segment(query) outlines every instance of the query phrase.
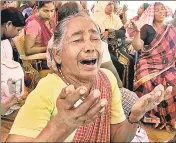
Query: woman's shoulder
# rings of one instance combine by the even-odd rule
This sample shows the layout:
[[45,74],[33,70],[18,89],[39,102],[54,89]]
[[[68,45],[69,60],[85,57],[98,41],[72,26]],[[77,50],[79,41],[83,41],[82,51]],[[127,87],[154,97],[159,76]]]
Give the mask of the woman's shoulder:
[[55,93],[60,93],[60,92],[62,89],[63,88],[66,86],[65,84],[56,74],[52,73],[53,74],[48,74],[47,76],[43,78],[39,81],[37,87],[33,90],[38,93],[38,92],[44,94],[42,93],[47,93],[44,95],[48,94],[46,95],[51,96]]
[[103,68],[99,69],[107,76],[111,84],[112,85],[116,85],[117,83],[117,81],[114,75],[110,70]]
[[39,26],[39,22],[38,24],[37,20],[33,19],[34,20],[28,21],[25,23],[28,25]]
[[38,86],[47,87],[45,88],[50,87],[48,88],[53,87],[57,85],[58,86],[63,84],[63,81],[54,73],[50,74],[47,75],[47,76],[43,78],[39,81]]
[[36,87],[30,94],[28,97],[30,99],[28,99],[29,101],[34,99],[40,101],[42,100],[47,101],[53,103],[54,106],[56,100],[60,93],[62,89],[66,86],[64,82],[58,77],[57,76],[56,74],[52,73],[53,74],[48,74],[47,76],[43,78],[39,81],[37,86]]
[[26,20],[26,24],[25,27],[30,27],[28,26],[32,27],[31,26],[36,28],[39,27],[40,27],[40,25],[38,21],[34,18],[30,18],[31,16]]

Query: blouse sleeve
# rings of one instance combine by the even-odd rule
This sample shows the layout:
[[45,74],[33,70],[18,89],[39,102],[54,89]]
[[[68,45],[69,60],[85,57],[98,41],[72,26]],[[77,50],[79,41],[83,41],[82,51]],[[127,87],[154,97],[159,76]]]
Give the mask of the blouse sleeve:
[[145,40],[146,42],[147,36],[147,25],[144,25],[141,29],[140,34],[141,38],[144,42],[145,43],[146,43]]

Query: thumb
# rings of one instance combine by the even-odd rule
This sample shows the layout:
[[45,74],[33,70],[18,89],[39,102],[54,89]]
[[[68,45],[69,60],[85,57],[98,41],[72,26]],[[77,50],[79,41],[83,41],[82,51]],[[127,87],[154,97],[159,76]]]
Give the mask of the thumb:
[[171,86],[167,87],[167,88],[164,93],[164,99],[162,100],[167,100],[171,98],[172,97],[171,93],[172,93],[173,88],[174,87]]

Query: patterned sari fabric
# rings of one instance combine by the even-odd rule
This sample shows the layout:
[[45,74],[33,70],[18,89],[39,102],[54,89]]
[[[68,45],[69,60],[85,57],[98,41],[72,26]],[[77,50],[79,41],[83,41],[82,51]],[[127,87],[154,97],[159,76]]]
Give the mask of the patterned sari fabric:
[[87,124],[89,125],[82,126],[78,128],[74,137],[73,142],[110,142],[110,113],[111,97],[112,93],[111,89],[111,85],[106,75],[101,71],[99,71],[99,72],[94,85],[92,89],[99,89],[101,93],[99,100],[103,98],[107,99],[108,103],[108,106],[106,106],[104,111],[101,117],[97,118],[95,122],[93,123]]
[[176,116],[176,69],[175,65],[176,59],[175,55],[176,51],[176,28],[171,25],[168,25],[167,28],[161,30],[157,33],[156,33],[155,37],[149,46],[149,49],[142,52],[142,53],[137,64],[135,76],[135,91],[139,97],[140,97],[150,92],[154,89],[154,87],[160,84],[164,85],[165,89],[169,86],[173,86],[173,91],[171,95],[157,106],[158,107],[154,109],[147,114],[146,115],[150,117],[156,117],[160,118],[160,123],[166,123],[167,125],[171,125],[171,127],[175,128]]

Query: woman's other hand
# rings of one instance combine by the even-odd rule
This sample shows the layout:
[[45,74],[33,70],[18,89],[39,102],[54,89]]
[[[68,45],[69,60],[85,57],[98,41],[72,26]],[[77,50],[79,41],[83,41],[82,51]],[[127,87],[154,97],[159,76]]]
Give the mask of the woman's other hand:
[[125,13],[128,11],[128,6],[129,5],[125,4],[123,6],[122,12]]
[[148,94],[147,94],[140,98],[139,99],[134,105],[131,110],[131,114],[135,121],[139,121],[144,115],[147,112],[157,107],[157,105],[159,105],[164,99],[168,99],[170,96],[172,91],[172,87],[171,86],[169,87],[165,90],[164,91],[164,86],[160,84],[161,85],[156,86],[153,90],[153,91]]

